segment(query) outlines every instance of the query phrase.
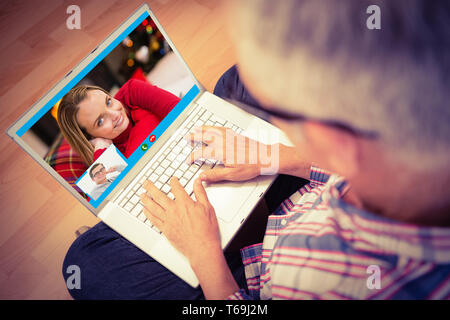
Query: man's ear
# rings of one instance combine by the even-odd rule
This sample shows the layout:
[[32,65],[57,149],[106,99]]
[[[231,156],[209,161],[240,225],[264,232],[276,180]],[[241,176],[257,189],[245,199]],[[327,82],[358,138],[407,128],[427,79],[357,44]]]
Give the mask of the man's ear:
[[311,122],[307,122],[302,125],[303,131],[315,152],[320,158],[320,164],[330,170],[347,178],[350,178],[356,175],[360,169],[360,157],[361,147],[358,138],[354,135],[341,129],[332,127],[322,124]]

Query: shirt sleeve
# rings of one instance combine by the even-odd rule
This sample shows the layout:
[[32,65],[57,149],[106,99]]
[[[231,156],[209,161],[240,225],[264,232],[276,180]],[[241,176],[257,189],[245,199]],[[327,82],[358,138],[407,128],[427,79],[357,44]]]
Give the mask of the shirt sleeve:
[[130,108],[140,108],[148,111],[156,115],[161,120],[167,115],[180,100],[181,99],[169,92],[141,80],[131,79],[124,84],[121,91],[123,92],[123,97]]

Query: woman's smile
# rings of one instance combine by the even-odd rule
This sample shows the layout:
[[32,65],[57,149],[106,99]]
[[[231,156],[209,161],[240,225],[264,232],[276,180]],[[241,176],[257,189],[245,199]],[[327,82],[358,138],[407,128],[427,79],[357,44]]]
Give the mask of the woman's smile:
[[88,93],[86,98],[78,104],[77,120],[80,126],[86,130],[92,137],[98,138],[113,139],[120,135],[129,125],[129,119],[125,109],[120,101],[119,101],[99,90],[91,90]]

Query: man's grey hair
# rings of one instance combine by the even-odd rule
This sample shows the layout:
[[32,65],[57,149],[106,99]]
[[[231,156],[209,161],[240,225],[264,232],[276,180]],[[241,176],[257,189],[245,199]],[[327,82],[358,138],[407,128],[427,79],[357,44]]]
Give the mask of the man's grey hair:
[[[250,79],[257,81],[260,89],[279,106],[319,119],[338,121],[359,129],[378,132],[385,147],[400,158],[421,166],[449,165],[450,144],[450,1],[404,0],[244,0],[238,2],[238,10],[234,10],[233,22],[238,58],[248,73]],[[371,14],[366,12],[369,5],[378,5],[381,10],[381,30],[369,30],[366,23]]]

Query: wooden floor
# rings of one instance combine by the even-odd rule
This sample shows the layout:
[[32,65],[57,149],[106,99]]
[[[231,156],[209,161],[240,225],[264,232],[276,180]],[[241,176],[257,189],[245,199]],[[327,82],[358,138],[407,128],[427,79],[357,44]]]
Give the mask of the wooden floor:
[[[29,156],[6,136],[5,131],[22,114],[138,7],[143,2],[139,0],[45,0],[35,1],[1,0],[0,8],[0,174],[0,299],[70,299],[62,277],[62,263],[67,250],[75,238],[74,231],[83,225],[92,226],[98,222],[97,218],[81,205]],[[226,30],[223,10],[218,0],[148,0],[149,4],[199,81],[211,92],[221,74],[236,61]],[[81,7],[81,30],[67,30],[66,25],[66,7],[72,3]]]

